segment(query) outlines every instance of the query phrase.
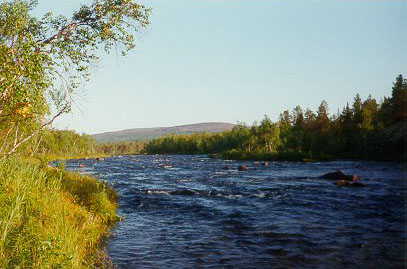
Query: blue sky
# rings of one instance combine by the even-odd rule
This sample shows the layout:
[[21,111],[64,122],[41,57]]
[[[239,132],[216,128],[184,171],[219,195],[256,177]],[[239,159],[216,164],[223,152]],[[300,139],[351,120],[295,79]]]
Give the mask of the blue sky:
[[[265,114],[276,120],[280,112],[298,105],[316,110],[322,99],[328,102],[331,114],[340,109],[359,92],[363,100],[370,94],[378,99],[391,94],[392,83],[398,74],[407,75],[407,18],[407,1],[301,1],[231,0],[144,0],[143,4],[153,8],[150,25],[144,35],[138,37],[136,50],[125,58],[115,54],[105,55],[93,73],[92,80],[84,86],[78,99],[79,107],[75,107],[72,114],[62,117],[55,126],[61,129],[73,129],[79,132],[93,133],[143,127],[169,126],[211,121],[237,122],[242,121],[249,123],[262,119]],[[91,1],[69,0],[40,0],[36,15],[49,10],[58,13],[68,14],[82,4]]]

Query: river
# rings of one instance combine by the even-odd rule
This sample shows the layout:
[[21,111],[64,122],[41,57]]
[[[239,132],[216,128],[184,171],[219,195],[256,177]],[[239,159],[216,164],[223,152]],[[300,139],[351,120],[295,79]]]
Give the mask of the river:
[[[113,230],[107,244],[107,252],[118,268],[189,268],[193,267],[234,268],[405,268],[406,236],[406,177],[405,166],[392,163],[343,161],[316,163],[271,162],[267,167],[259,162],[246,162],[211,159],[206,156],[188,155],[134,155],[111,157],[99,162],[92,160],[71,160],[66,162],[67,169],[99,177],[113,186],[120,196],[119,214],[125,218]],[[337,170],[350,174],[358,174],[366,187],[338,187],[330,180],[311,178]],[[247,165],[249,171],[238,171],[238,165]]]

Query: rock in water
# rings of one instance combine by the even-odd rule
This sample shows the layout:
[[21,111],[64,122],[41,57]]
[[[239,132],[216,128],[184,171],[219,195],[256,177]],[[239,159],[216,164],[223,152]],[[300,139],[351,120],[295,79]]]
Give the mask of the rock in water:
[[248,169],[248,167],[244,165],[239,165],[238,168],[239,171],[247,171]]
[[182,189],[184,190],[180,190],[172,191],[169,193],[172,195],[187,195],[185,196],[195,195],[196,193],[195,191],[188,189]]
[[360,177],[356,175],[352,175],[351,177],[352,181],[357,181],[361,178]]
[[349,186],[349,182],[346,180],[338,180],[335,182],[336,186],[342,187],[347,186]]
[[353,184],[352,182],[350,186],[353,187],[364,187],[367,185],[359,182],[353,182]]
[[346,175],[340,171],[336,171],[334,172],[328,173],[321,176],[321,178],[326,179],[339,181],[338,180],[352,181],[356,181],[360,179],[357,175]]
[[327,173],[321,176],[321,178],[325,179],[336,180],[344,180],[344,179],[346,175],[344,174],[340,171],[334,171],[336,172]]

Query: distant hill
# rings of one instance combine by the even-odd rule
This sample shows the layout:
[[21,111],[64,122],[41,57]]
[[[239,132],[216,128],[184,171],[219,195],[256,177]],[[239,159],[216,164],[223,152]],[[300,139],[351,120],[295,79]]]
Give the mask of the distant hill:
[[92,135],[96,140],[98,142],[112,142],[127,141],[146,140],[150,140],[156,138],[162,137],[169,134],[189,134],[203,132],[208,132],[213,133],[222,132],[227,130],[231,130],[235,125],[230,123],[214,122],[208,122],[206,123],[202,123],[169,127],[142,128],[129,129],[120,131],[112,132],[107,132],[99,134]]

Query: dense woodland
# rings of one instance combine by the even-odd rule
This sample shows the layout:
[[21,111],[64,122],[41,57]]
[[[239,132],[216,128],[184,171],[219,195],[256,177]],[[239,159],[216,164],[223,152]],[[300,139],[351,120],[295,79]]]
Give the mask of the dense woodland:
[[407,81],[400,74],[393,85],[391,97],[385,97],[379,102],[371,96],[364,100],[357,94],[352,103],[344,106],[341,112],[330,115],[327,102],[322,101],[316,112],[296,106],[291,112],[287,110],[281,113],[278,121],[273,123],[267,115],[259,124],[255,123],[251,126],[241,123],[230,131],[214,134],[203,133],[190,135],[174,135],[152,140],[145,147],[146,152],[152,154],[162,153],[171,154],[220,154],[224,157],[238,159],[282,159],[289,160],[346,158],[347,159],[400,160],[406,160],[406,135],[407,101]]
[[146,141],[124,141],[120,142],[100,143],[96,143],[96,153],[99,153],[111,155],[133,154],[138,154],[142,152],[144,148],[147,143]]

